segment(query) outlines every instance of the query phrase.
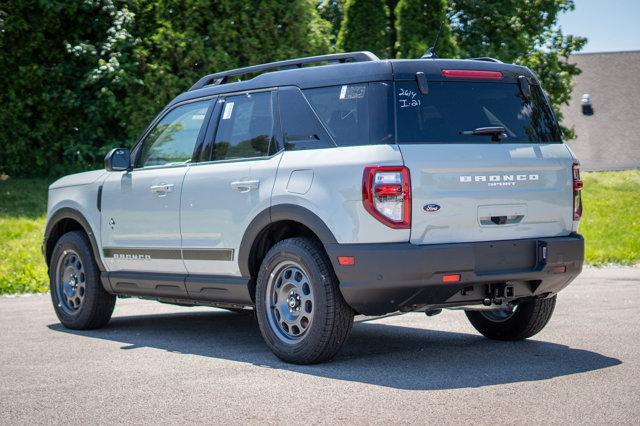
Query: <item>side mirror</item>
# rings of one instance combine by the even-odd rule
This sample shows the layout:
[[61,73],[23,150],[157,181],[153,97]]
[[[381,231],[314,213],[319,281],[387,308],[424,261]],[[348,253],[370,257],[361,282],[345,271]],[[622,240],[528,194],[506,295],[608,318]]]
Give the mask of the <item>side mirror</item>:
[[105,158],[105,169],[108,171],[126,171],[131,169],[131,161],[130,150],[126,148],[115,148],[108,152]]

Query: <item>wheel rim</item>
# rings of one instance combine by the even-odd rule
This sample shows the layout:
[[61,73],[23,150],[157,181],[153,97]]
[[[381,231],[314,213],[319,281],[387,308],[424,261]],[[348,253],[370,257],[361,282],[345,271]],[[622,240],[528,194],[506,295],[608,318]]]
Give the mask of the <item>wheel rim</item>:
[[77,314],[83,305],[86,292],[86,277],[83,263],[78,254],[73,250],[65,250],[59,260],[56,267],[56,291],[58,299],[58,305],[64,312],[70,315]]
[[517,305],[512,308],[508,309],[490,310],[486,310],[480,311],[483,316],[487,319],[493,322],[503,322],[509,320],[515,313],[517,309]]
[[313,322],[315,303],[312,286],[307,274],[300,265],[292,261],[287,261],[279,264],[270,274],[266,294],[266,309],[269,325],[279,339],[287,343],[296,343],[305,338]]

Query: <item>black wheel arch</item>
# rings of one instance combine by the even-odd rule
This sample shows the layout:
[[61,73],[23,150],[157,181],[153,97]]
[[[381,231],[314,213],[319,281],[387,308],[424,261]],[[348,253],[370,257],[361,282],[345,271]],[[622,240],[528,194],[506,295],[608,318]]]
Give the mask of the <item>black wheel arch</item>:
[[49,219],[46,226],[44,236],[42,249],[47,265],[49,265],[54,248],[57,241],[64,233],[75,230],[83,231],[89,239],[96,263],[101,273],[106,270],[102,262],[98,245],[93,231],[88,221],[81,212],[73,208],[65,207],[56,211]]
[[254,218],[245,231],[239,248],[238,259],[239,268],[243,277],[252,277],[252,272],[251,261],[257,247],[261,234],[273,224],[279,222],[294,222],[309,230],[325,246],[328,244],[335,244],[336,240],[333,234],[321,218],[307,208],[298,205],[288,204],[279,204],[266,209],[261,212]]

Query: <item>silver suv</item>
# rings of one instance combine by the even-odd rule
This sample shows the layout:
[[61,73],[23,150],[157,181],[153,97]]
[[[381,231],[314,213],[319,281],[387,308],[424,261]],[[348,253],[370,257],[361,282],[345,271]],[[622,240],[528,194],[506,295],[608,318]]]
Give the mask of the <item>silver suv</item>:
[[[355,315],[380,315],[393,312],[421,311],[433,316],[444,308],[463,309],[476,330],[491,339],[516,340],[532,337],[546,325],[553,311],[557,294],[582,271],[584,241],[577,231],[582,210],[578,161],[561,139],[559,126],[536,76],[529,69],[486,58],[475,60],[380,60],[367,51],[277,62],[208,75],[167,105],[132,149],[114,149],[105,157],[105,169],[64,177],[50,186],[43,250],[49,267],[52,303],[61,322],[68,328],[85,329],[107,325],[117,296],[136,296],[182,305],[201,305],[254,311],[263,336],[271,350],[284,361],[305,364],[328,360],[336,354],[349,335]],[[255,77],[241,82],[237,77],[249,74]]]

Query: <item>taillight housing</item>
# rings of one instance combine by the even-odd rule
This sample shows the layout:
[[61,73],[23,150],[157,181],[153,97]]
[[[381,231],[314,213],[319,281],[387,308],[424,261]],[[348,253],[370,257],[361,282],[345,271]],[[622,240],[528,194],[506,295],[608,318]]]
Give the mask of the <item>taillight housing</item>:
[[579,221],[582,215],[583,209],[581,197],[581,191],[584,185],[582,180],[580,178],[580,167],[578,163],[574,163],[572,167],[573,193],[573,221]]
[[385,225],[395,229],[409,229],[411,224],[411,186],[409,168],[402,166],[372,166],[364,168],[362,190],[364,208],[374,217]]

